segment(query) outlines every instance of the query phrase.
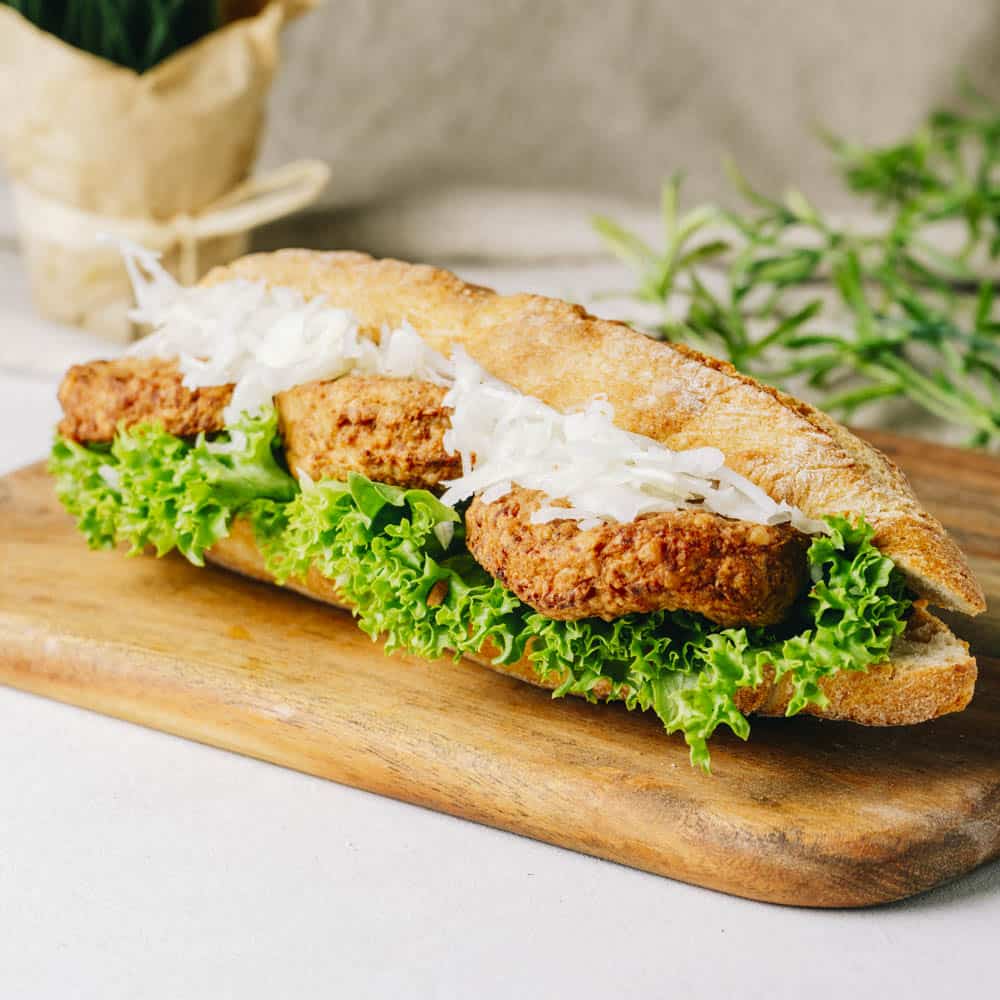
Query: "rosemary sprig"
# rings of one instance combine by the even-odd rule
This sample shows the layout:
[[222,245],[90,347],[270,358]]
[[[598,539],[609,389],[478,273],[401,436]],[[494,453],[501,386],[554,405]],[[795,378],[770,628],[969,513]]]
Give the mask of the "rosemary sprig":
[[850,189],[873,196],[877,207],[897,213],[908,222],[929,223],[957,218],[966,225],[967,240],[959,255],[944,262],[946,267],[958,267],[960,276],[965,277],[963,265],[977,248],[983,247],[991,260],[1000,255],[1000,111],[994,103],[965,82],[960,89],[967,111],[935,110],[913,135],[894,145],[871,149],[825,133],[824,138],[836,156]]
[[[746,207],[740,212],[705,204],[680,213],[681,177],[674,175],[664,184],[661,202],[665,248],[658,252],[608,218],[596,218],[593,223],[612,251],[637,272],[636,298],[662,306],[664,317],[653,334],[683,342],[732,362],[738,368],[778,387],[803,378],[819,405],[847,421],[875,400],[903,397],[942,420],[968,429],[970,445],[1000,445],[1000,318],[993,278],[977,273],[970,259],[978,249],[992,260],[1000,254],[1000,111],[980,105],[975,116],[937,111],[916,136],[891,148],[870,150],[837,141],[837,153],[852,188],[876,195],[885,225],[880,234],[859,234],[827,217],[798,190],[778,200],[758,192],[730,165],[730,176]],[[965,245],[954,255],[937,248],[928,229],[944,220],[959,220],[966,229]]]
[[15,9],[38,27],[59,37],[66,43],[141,73],[148,70],[175,52],[216,29],[221,21],[220,4],[211,0],[0,0]]

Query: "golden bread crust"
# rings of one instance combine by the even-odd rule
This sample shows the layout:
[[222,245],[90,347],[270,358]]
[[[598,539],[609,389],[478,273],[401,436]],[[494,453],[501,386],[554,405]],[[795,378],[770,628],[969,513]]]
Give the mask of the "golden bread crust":
[[[871,668],[866,672],[843,672],[820,682],[830,702],[825,708],[813,704],[804,709],[804,714],[874,726],[910,725],[964,709],[972,698],[977,674],[976,661],[969,653],[967,644],[957,639],[942,622],[921,607],[914,611],[906,633],[895,642],[889,662]],[[255,542],[249,522],[239,519],[232,524],[231,533],[205,554],[211,562],[255,579],[273,582]],[[742,713],[772,716],[785,715],[791,691],[787,678],[775,686],[770,678],[760,687],[739,692],[736,701]],[[493,665],[488,651],[468,658],[483,666],[550,690],[558,686],[564,678],[555,674],[541,681],[527,657],[513,664]],[[305,580],[289,580],[288,587],[309,597],[348,610],[350,605],[339,595],[333,583],[312,569]],[[610,687],[598,685],[594,692],[597,697],[607,697]]]

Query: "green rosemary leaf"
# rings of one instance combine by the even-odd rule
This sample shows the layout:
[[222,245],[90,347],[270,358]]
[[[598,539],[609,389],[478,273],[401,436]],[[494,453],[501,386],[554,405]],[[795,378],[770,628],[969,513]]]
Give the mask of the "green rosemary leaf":
[[[962,89],[963,108],[934,111],[913,134],[885,147],[868,147],[828,134],[823,135],[850,189],[873,200],[881,225],[878,235],[858,234],[831,219],[801,191],[793,190],[779,200],[757,190],[730,160],[724,166],[745,208],[720,210],[709,204],[683,211],[679,174],[665,181],[660,205],[666,236],[660,254],[608,219],[597,227],[613,251],[637,271],[636,297],[662,306],[666,319],[651,333],[663,339],[678,340],[729,360],[738,368],[778,386],[793,378],[817,390],[834,390],[816,400],[847,417],[875,401],[899,396],[943,421],[967,429],[975,446],[1000,446],[1000,313],[994,275],[980,263],[1000,256],[1000,107],[966,86]],[[963,227],[966,241],[957,253],[942,247],[933,228],[944,222]],[[717,272],[712,283],[702,279],[707,267]],[[816,296],[822,282],[829,285],[829,295]],[[700,235],[711,225],[711,240]]]

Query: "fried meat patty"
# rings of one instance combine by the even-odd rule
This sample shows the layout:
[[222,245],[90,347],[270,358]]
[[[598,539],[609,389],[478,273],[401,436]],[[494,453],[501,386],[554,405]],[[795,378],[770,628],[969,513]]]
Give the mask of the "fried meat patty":
[[441,482],[461,476],[461,457],[445,453],[443,438],[450,425],[449,412],[442,404],[445,388],[422,380],[381,376],[349,375],[337,380],[307,383],[275,397],[288,466],[293,473],[305,472],[311,479],[345,479],[349,471],[361,472],[370,479],[399,486],[436,489]]
[[224,428],[223,411],[231,399],[233,385],[189,389],[183,385],[182,376],[174,361],[128,357],[110,361],[99,361],[71,367],[62,381],[58,395],[64,414],[58,429],[64,437],[81,442],[107,442],[113,440],[119,421],[130,427],[140,423],[154,421],[161,423],[167,433],[183,437],[220,431]]
[[[344,478],[352,470],[372,479],[404,487],[436,488],[440,482],[461,475],[461,459],[444,452],[443,437],[449,425],[448,411],[441,405],[446,389],[428,382],[412,379],[362,375],[306,383],[279,394],[275,399],[289,469],[295,474],[302,470],[313,479]],[[182,437],[221,431],[225,424],[223,412],[232,397],[233,385],[188,389],[174,360],[125,358],[75,366],[66,374],[58,394],[65,415],[58,428],[64,437],[83,442],[111,441],[120,422],[129,427],[148,421],[160,422],[168,433]]]
[[599,617],[609,621],[633,612],[684,610],[699,613],[722,626],[777,624],[805,587],[808,575],[805,554],[809,539],[787,525],[769,526],[728,519],[706,511],[683,510],[645,515],[630,523],[605,524],[582,531],[572,519],[532,525],[531,514],[543,504],[544,494],[515,486],[506,496],[489,504],[476,497],[466,513],[467,545],[480,564],[532,608],[553,619]]

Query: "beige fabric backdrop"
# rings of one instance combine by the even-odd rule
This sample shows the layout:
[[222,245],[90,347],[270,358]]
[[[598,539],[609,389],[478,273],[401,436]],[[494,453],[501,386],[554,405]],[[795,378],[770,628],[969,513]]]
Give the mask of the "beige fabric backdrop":
[[594,206],[653,206],[661,176],[680,167],[687,172],[691,196],[721,196],[726,191],[719,158],[729,151],[754,180],[773,189],[794,182],[833,208],[846,204],[824,148],[808,134],[814,121],[865,140],[889,140],[913,126],[928,108],[953,96],[960,69],[982,87],[1000,95],[1000,6],[992,0],[608,0],[331,0],[289,30],[264,153],[268,165],[299,155],[320,155],[332,164],[335,176],[324,198],[327,206],[358,208],[312,234],[319,240],[368,243],[376,249],[431,253],[533,255],[593,248],[581,219]]

